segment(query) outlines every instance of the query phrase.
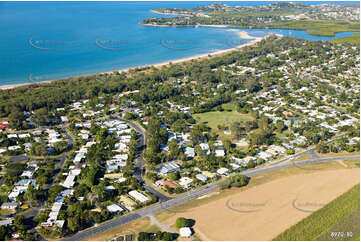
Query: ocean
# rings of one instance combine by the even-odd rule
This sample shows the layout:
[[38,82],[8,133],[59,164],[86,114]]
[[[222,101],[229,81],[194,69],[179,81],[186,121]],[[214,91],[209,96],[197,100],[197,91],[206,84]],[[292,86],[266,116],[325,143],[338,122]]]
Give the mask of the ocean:
[[[145,26],[137,24],[145,18],[161,16],[148,10],[163,7],[181,7],[188,8],[207,5],[213,2],[0,2],[0,86],[51,80],[62,78],[117,70],[158,63],[231,48],[249,41],[248,39],[240,39],[238,35],[227,28],[197,27],[161,27]],[[271,33],[275,33],[307,39],[316,40],[328,40],[335,37],[322,37],[309,35],[304,31],[286,30],[244,29],[252,36],[261,37]],[[224,2],[230,5],[262,5],[270,2]],[[350,36],[353,32],[336,33],[336,37]],[[359,2],[335,2],[339,4],[354,4]],[[304,2],[308,4],[316,4],[325,2]]]

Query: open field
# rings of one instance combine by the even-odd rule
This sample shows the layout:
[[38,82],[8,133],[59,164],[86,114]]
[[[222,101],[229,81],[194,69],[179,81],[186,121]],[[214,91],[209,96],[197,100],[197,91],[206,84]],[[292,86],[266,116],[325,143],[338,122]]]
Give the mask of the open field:
[[[285,231],[281,234],[274,238],[274,240],[314,240],[318,238],[321,240],[354,240],[359,238],[360,232],[359,222],[360,218],[359,214],[360,210],[360,185],[358,184],[325,206]],[[344,234],[331,235],[332,232],[343,232]],[[352,235],[346,233],[352,231]]]
[[329,152],[331,153],[320,153],[316,152],[317,155],[321,157],[332,157],[343,156],[354,155],[358,155],[361,153],[359,152],[349,152],[345,151],[343,152],[335,153]]
[[[250,187],[246,188],[228,190],[212,197],[194,201],[176,208],[172,211],[167,211],[157,214],[157,219],[167,226],[172,226],[177,217],[184,217],[194,219],[196,222],[194,228],[197,236],[204,240],[269,240],[300,220],[308,216],[311,213],[298,210],[293,206],[295,201],[298,206],[305,206],[309,203],[317,203],[319,206],[307,208],[313,211],[318,209],[346,191],[359,182],[359,169],[341,168],[342,166],[336,163],[332,163],[333,170],[324,171],[308,170],[303,170],[299,168],[285,169],[280,173],[275,173],[273,177],[288,176],[259,185],[253,185],[256,183],[261,183],[265,180],[272,179],[267,176],[252,177]],[[290,173],[297,174],[300,175],[289,176]],[[259,228],[262,228],[261,233]]]
[[312,158],[312,156],[308,154],[305,154],[301,155],[297,157],[293,160],[291,162],[303,160],[310,159]]
[[[345,241],[343,240],[350,241],[360,241],[360,206],[352,211],[350,215],[347,216],[342,219],[336,224],[329,229],[326,233],[325,233],[316,239],[320,241],[340,240]],[[333,231],[339,231],[352,232],[352,236],[345,236],[336,238],[331,236],[331,232],[335,232]],[[347,235],[351,235],[350,233]]]
[[219,136],[222,137],[230,137],[230,135],[225,135],[223,131],[222,130],[218,130],[217,126],[220,125],[230,126],[232,122],[249,121],[254,119],[249,115],[247,114],[242,114],[235,111],[229,111],[229,109],[233,109],[231,105],[225,107],[228,109],[228,111],[223,111],[221,112],[217,111],[213,112],[207,112],[193,115],[194,118],[201,123],[206,123],[212,130],[216,131]]

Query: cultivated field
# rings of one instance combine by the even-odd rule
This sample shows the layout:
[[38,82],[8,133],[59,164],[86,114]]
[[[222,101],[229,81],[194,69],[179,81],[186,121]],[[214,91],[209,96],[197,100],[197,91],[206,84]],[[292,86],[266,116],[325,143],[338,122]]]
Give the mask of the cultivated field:
[[279,179],[247,189],[247,190],[225,197],[186,211],[177,213],[163,221],[162,223],[168,226],[174,225],[176,217],[184,217],[196,220],[194,228],[197,236],[203,240],[271,240],[276,236],[309,215],[316,211],[360,182],[359,168],[349,169],[343,169],[323,171],[306,174],[292,176]]
[[[359,240],[360,232],[360,183],[334,200],[319,210],[299,222],[273,239],[276,240],[296,241],[303,240],[307,241],[312,240]],[[334,232],[341,232],[339,234]]]

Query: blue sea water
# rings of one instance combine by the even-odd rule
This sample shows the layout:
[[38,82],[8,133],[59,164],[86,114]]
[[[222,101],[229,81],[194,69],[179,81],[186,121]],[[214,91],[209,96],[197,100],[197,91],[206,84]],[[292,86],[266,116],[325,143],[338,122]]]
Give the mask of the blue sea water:
[[[163,7],[181,7],[188,8],[207,5],[213,2],[0,2],[0,85],[7,85],[37,81],[42,81],[122,69],[168,61],[230,48],[250,40],[240,39],[236,33],[228,30],[233,28],[191,27],[184,27],[176,28],[145,26],[137,24],[145,18],[160,16],[148,10]],[[300,38],[315,40],[328,40],[333,38],[308,35],[305,31],[285,30],[246,30],[250,35],[258,37],[264,36],[269,33],[278,33],[287,36],[291,35]],[[230,5],[262,5],[270,2],[224,2]],[[336,37],[350,36],[353,32],[337,33]],[[359,2],[335,2],[339,4],[359,4]],[[304,2],[308,4],[317,4],[326,2]]]

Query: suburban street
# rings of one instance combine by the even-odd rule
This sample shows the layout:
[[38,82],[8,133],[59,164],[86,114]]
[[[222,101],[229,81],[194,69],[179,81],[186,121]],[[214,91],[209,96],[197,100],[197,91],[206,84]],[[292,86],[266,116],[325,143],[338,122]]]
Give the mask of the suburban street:
[[[64,164],[66,160],[66,154],[72,149],[73,145],[73,140],[71,136],[67,133],[66,128],[67,127],[63,126],[63,125],[59,127],[64,131],[65,135],[68,140],[68,145],[65,151],[62,155],[58,162],[51,179],[52,182],[48,184],[45,188],[45,190],[49,190],[53,185],[57,175],[60,171]],[[40,213],[42,205],[44,204],[39,202],[39,203],[28,212],[23,214],[25,218],[34,224],[33,219]],[[37,239],[41,240],[45,240],[40,235],[35,229],[36,228],[32,228]]]
[[[128,223],[144,217],[149,216],[156,213],[166,209],[172,207],[182,204],[186,202],[204,195],[219,189],[218,186],[219,181],[212,184],[204,186],[177,197],[168,200],[163,202],[162,201],[153,205],[146,207],[128,214],[124,216],[117,217],[112,220],[87,229],[80,232],[72,236],[64,238],[64,240],[71,241],[79,240],[83,240],[96,234],[104,232],[111,229]],[[310,159],[278,165],[274,165],[263,168],[257,168],[243,172],[242,174],[252,177],[253,176],[266,173],[275,170],[296,166],[300,166],[308,164],[319,163],[324,163],[331,162],[337,160],[356,159],[361,157],[358,155],[352,155],[348,156],[328,157],[323,157]]]
[[147,137],[147,135],[144,129],[137,124],[131,121],[123,119],[117,116],[114,117],[118,119],[119,120],[121,120],[125,122],[130,126],[135,129],[139,136],[138,143],[138,153],[136,159],[134,176],[143,187],[145,190],[156,196],[159,200],[161,202],[169,200],[170,198],[166,196],[150,186],[145,183],[143,176],[144,178],[145,172],[145,161],[142,156],[146,149]]
[[[294,158],[298,157],[302,155],[308,154],[312,156],[312,159],[319,158],[319,156],[315,153],[316,149],[316,147],[314,147],[306,150],[293,155],[292,157]],[[287,157],[280,160],[276,161],[270,163],[270,165],[276,165],[284,162],[288,160],[290,160],[291,157]],[[326,144],[331,144],[337,140],[341,135],[326,142]]]

